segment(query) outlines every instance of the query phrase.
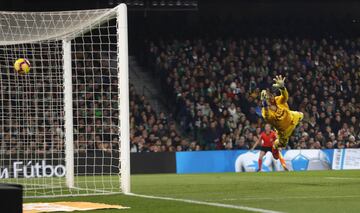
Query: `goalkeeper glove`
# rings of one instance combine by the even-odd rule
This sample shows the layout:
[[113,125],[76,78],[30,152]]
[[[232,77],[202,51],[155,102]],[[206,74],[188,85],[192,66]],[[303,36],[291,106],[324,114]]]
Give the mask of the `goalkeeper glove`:
[[268,106],[267,101],[268,97],[267,92],[266,90],[262,90],[261,93],[260,97],[262,102],[263,107],[267,107]]
[[276,76],[273,80],[276,82],[273,84],[273,88],[274,87],[278,89],[283,89],[285,86],[285,78],[286,80],[285,76],[284,78],[280,75],[278,76]]

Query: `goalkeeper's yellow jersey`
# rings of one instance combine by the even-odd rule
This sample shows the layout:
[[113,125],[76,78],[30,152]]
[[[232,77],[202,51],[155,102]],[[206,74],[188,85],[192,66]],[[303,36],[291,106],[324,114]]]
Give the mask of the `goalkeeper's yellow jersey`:
[[266,122],[270,123],[277,131],[282,132],[289,128],[291,125],[293,121],[293,117],[290,111],[289,107],[287,103],[288,97],[288,93],[286,89],[281,90],[281,95],[275,97],[276,109],[276,110],[271,109],[269,105],[267,111],[263,106],[262,111],[262,115]]

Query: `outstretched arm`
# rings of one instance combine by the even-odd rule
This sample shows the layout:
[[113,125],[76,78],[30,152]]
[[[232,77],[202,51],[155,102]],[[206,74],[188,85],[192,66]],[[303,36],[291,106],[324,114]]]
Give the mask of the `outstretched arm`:
[[281,98],[280,96],[281,102],[286,103],[288,99],[288,92],[286,88],[284,87],[283,89],[279,89],[281,93]]
[[288,93],[285,87],[285,80],[286,78],[281,76],[280,74],[279,76],[276,76],[273,80],[276,82],[273,84],[273,88],[274,87],[280,90],[281,93],[280,100],[282,103],[286,103],[288,99]]

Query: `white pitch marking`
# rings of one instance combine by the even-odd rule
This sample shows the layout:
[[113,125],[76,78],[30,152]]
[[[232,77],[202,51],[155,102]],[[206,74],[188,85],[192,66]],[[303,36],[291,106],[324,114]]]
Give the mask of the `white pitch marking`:
[[326,179],[341,180],[360,180],[360,178],[350,177],[325,177]]
[[[290,196],[284,197],[277,197],[279,196],[273,197],[246,197],[232,198],[228,198],[220,199],[221,200],[226,201],[246,200],[277,200],[296,199],[319,199],[338,198],[356,198],[360,197],[360,195],[336,195],[332,196],[294,196],[288,197]],[[206,200],[209,201],[220,201],[217,199],[215,200]]]
[[143,195],[131,193],[127,193],[126,195],[134,196],[139,197],[152,199],[156,199],[165,200],[182,202],[194,204],[205,205],[218,207],[243,210],[254,212],[265,213],[283,213],[279,211],[277,211],[264,209],[258,208],[249,207],[245,206],[235,205],[226,204],[210,202],[193,200],[176,198],[166,197],[153,196],[147,195]]

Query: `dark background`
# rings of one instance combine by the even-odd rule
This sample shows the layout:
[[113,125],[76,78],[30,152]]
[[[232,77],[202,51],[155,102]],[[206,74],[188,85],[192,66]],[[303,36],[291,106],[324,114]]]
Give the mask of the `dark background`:
[[[240,36],[242,37],[258,35],[276,36],[297,35],[306,36],[307,34],[311,35],[328,36],[336,32],[348,36],[357,36],[360,31],[360,1],[350,0],[250,0],[223,1],[205,0],[199,0],[197,9],[188,11],[164,10],[151,11],[139,8],[129,7],[128,19],[129,25],[129,47],[130,55],[136,55],[141,59],[146,56],[141,55],[146,46],[145,41],[160,37],[165,38],[175,36],[194,37],[215,36],[219,34],[233,36]],[[0,0],[0,10],[25,11],[43,11],[85,9],[110,8],[115,6],[109,6],[109,1],[116,3],[124,0]],[[150,4],[151,0],[144,0],[145,5]]]
[[[243,0],[229,1],[199,0],[197,10],[185,11],[170,11],[162,10],[152,11],[139,9],[129,8],[129,28],[130,54],[141,51],[140,44],[144,39],[150,39],[153,37],[166,37],[174,35],[192,36],[201,35],[211,36],[220,30],[231,35],[235,36],[239,34],[242,36],[257,34],[277,34],[281,35],[292,34],[320,33],[319,34],[336,32],[347,33],[353,35],[360,30],[360,1],[349,0]],[[109,1],[118,2],[122,0],[5,0],[0,0],[0,10],[31,11],[68,10],[83,9],[110,8]],[[145,4],[149,4],[150,1],[144,0]],[[266,26],[264,30],[262,26]]]

